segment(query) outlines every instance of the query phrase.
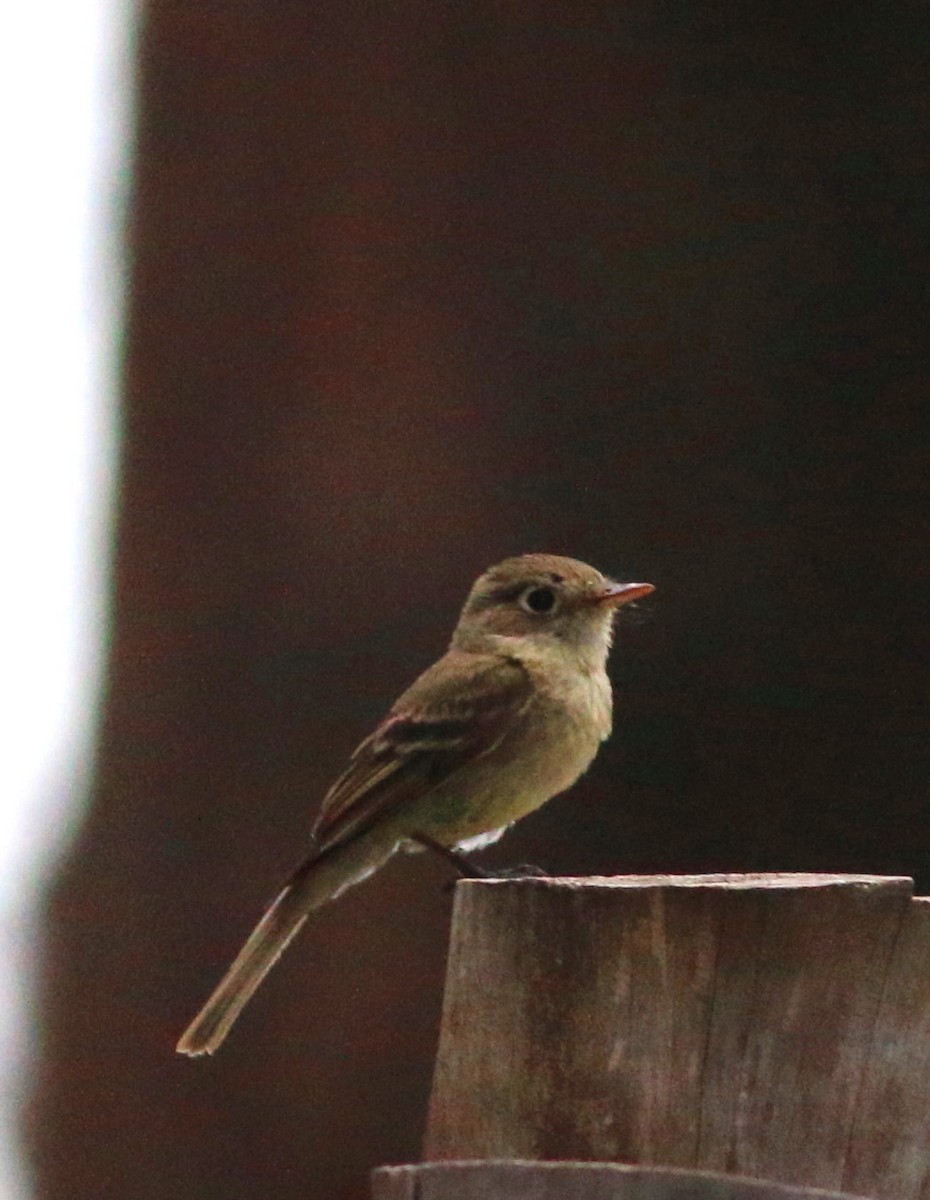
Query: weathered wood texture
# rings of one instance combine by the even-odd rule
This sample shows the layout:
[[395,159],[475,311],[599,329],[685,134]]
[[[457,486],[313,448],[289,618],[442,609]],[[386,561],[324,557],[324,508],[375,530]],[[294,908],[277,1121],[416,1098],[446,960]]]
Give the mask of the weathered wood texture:
[[899,1200],[930,1196],[930,904],[912,899],[909,879],[833,875],[737,875],[466,881],[457,888],[442,1026],[424,1154],[426,1160],[476,1159],[587,1160],[698,1168]]
[[715,1173],[585,1162],[525,1162],[501,1161],[439,1163],[381,1168],[373,1173],[373,1200],[830,1200],[843,1194],[797,1188],[781,1184]]

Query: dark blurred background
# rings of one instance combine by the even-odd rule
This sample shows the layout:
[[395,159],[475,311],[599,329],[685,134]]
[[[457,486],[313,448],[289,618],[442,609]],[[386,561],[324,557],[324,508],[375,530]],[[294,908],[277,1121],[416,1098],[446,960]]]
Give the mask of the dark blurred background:
[[163,2],[143,5],[118,524],[107,691],[90,817],[46,901],[40,1061],[26,1127],[41,1200],[361,1199],[371,1165],[417,1159],[437,1030],[450,903],[446,866],[425,856],[395,862],[315,920],[281,963],[215,1060],[182,1061],[172,1046],[303,846],[322,790],[395,695],[443,649],[466,589],[478,571],[506,554],[540,549],[582,557],[610,573],[654,581],[656,596],[623,626],[613,661],[618,728],[588,777],[486,854],[487,864],[534,860],[556,873],[813,869],[915,874],[930,889],[927,506],[928,78],[930,14],[924,4],[679,3],[246,2]]

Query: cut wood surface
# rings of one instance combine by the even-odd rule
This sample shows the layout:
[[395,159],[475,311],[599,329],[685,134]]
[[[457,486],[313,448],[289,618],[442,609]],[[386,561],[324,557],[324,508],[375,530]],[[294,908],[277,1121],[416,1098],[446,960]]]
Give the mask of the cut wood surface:
[[426,1160],[478,1159],[581,1160],[688,1167],[902,1200],[930,1195],[930,904],[911,898],[911,880],[893,877],[778,874],[463,881],[457,888],[443,1017],[424,1154]]
[[585,1162],[564,1163],[507,1161],[432,1163],[415,1166],[387,1167],[373,1172],[373,1200],[849,1200],[837,1193],[801,1188],[715,1173]]

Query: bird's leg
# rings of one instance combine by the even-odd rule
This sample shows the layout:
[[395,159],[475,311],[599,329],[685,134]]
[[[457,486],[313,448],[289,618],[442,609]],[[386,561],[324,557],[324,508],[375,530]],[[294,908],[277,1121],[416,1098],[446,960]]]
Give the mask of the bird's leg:
[[492,879],[511,879],[541,877],[548,877],[548,873],[538,866],[527,864],[490,871],[479,866],[462,853],[440,843],[426,834],[418,833],[411,836],[411,840],[437,853],[453,864],[462,878]]
[[494,874],[485,870],[474,863],[464,855],[422,833],[411,834],[411,840],[440,855],[453,864],[462,878],[475,878],[480,879],[495,878]]

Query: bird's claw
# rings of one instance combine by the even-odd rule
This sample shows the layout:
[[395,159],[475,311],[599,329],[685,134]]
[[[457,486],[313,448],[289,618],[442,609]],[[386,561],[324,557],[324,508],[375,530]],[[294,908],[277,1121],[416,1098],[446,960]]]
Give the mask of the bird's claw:
[[497,879],[549,878],[549,873],[540,867],[532,864],[521,864],[508,868],[504,868],[488,873],[486,877]]
[[513,867],[494,870],[484,870],[481,874],[475,873],[468,876],[462,875],[457,879],[448,882],[443,889],[446,893],[453,892],[460,878],[475,878],[493,880],[507,880],[537,878],[550,878],[549,873],[534,864],[522,864]]

